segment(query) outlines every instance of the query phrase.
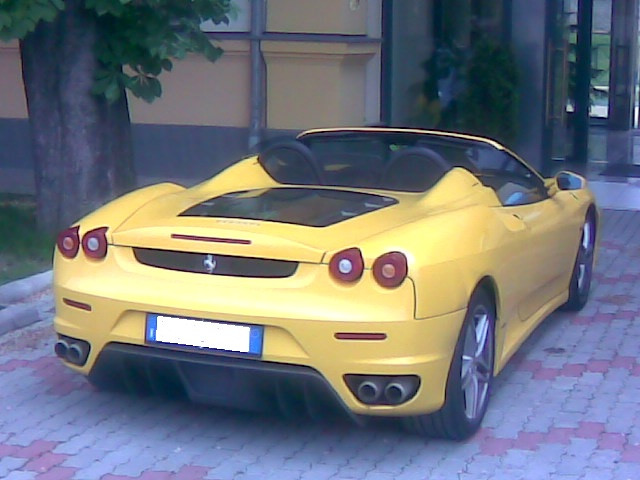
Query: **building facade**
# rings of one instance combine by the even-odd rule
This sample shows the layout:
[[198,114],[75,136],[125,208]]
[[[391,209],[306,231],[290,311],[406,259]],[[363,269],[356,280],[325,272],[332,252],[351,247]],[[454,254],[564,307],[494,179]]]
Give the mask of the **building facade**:
[[[213,174],[270,139],[314,127],[378,124],[447,127],[447,117],[469,78],[464,78],[464,64],[477,41],[482,37],[511,46],[520,72],[519,95],[519,134],[514,148],[536,167],[548,170],[553,158],[565,159],[572,146],[566,129],[570,126],[571,45],[578,5],[584,0],[331,0],[236,0],[238,13],[229,26],[202,25],[223,47],[225,53],[215,64],[195,56],[176,63],[173,71],[162,74],[163,97],[150,105],[131,98],[135,156],[141,184],[168,179],[190,184]],[[0,191],[29,191],[33,190],[28,124],[17,43],[0,44],[0,169]],[[622,35],[633,48],[627,52],[627,64],[635,53],[636,42],[630,42],[633,32]],[[632,11],[638,0],[619,0]],[[635,61],[615,72],[635,71]],[[435,92],[436,102],[424,92]]]

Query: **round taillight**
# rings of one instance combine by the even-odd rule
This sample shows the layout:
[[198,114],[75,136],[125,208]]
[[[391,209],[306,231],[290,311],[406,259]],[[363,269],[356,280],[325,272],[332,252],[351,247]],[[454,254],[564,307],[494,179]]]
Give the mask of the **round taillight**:
[[58,249],[63,256],[70,259],[75,257],[78,253],[80,244],[79,235],[79,226],[71,227],[59,233],[56,243]]
[[82,239],[82,247],[85,254],[89,257],[95,259],[100,259],[105,257],[107,252],[107,242],[106,235],[107,227],[101,227],[90,231],[85,234]]
[[361,278],[364,268],[364,261],[361,253],[359,249],[354,247],[355,248],[350,248],[337,253],[331,258],[329,265],[329,269],[332,276],[336,279],[345,282],[354,282]]
[[390,252],[379,257],[373,264],[373,274],[376,281],[382,286],[388,288],[394,288],[400,285],[407,276],[408,270],[407,260],[404,254],[397,252]]

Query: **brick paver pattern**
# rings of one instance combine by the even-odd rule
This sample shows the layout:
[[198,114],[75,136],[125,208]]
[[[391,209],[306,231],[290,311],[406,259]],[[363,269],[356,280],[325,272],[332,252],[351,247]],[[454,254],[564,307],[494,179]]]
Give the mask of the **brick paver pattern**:
[[363,427],[337,422],[289,421],[274,415],[260,415],[229,411],[159,398],[97,392],[82,377],[68,370],[52,355],[53,333],[49,321],[0,338],[0,479],[152,480],[249,479],[477,480],[481,479],[536,480],[640,480],[640,212],[604,211],[602,225],[603,237],[590,301],[580,314],[554,313],[534,333],[495,382],[491,404],[480,433],[465,443],[423,439],[403,432],[395,423],[382,421]]

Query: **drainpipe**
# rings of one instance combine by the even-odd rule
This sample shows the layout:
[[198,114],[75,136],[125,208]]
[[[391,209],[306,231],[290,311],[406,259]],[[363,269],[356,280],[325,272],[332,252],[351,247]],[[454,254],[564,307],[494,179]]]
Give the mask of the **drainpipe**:
[[248,145],[249,151],[254,152],[256,148],[262,140],[262,133],[264,126],[265,104],[264,86],[265,82],[265,68],[261,48],[261,40],[265,29],[266,21],[266,13],[265,0],[251,0],[251,38],[250,42],[251,74],[250,113],[250,119]]

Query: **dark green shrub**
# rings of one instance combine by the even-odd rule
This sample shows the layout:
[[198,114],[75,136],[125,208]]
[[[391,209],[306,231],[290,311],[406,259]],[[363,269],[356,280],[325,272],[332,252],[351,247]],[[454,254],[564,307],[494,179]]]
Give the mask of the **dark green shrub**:
[[519,75],[514,55],[508,47],[489,40],[485,39],[479,41],[475,47],[467,68],[467,89],[462,98],[461,108],[462,122],[463,129],[467,132],[492,138],[507,145],[513,146],[518,135],[518,108],[519,98],[518,91]]

